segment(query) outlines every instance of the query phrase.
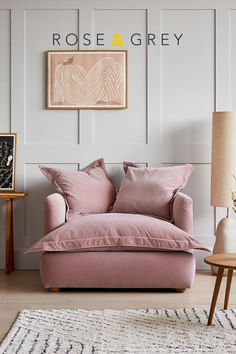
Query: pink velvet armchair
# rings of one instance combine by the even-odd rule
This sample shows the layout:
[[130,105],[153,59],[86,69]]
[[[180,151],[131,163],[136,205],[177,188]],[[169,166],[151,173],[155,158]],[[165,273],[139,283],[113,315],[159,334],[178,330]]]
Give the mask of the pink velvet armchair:
[[[119,251],[102,251],[44,252],[41,256],[40,267],[41,277],[44,287],[49,289],[70,288],[171,288],[182,290],[191,287],[195,273],[195,260],[192,250],[184,251]],[[66,205],[63,197],[60,194],[56,193],[46,197],[44,208],[44,235],[62,226],[65,222]],[[193,204],[191,198],[182,193],[178,193],[173,202],[173,224],[179,229],[183,230],[192,236],[193,230]]]

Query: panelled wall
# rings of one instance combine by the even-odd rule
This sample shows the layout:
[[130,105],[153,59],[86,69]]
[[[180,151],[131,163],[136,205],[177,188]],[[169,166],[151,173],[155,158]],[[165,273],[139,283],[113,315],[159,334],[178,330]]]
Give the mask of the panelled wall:
[[[99,157],[103,157],[114,182],[118,185],[123,175],[122,160],[128,160],[152,167],[189,163],[194,163],[195,169],[184,191],[194,199],[194,235],[208,246],[213,246],[215,224],[225,211],[209,207],[211,122],[211,113],[215,110],[236,110],[236,67],[236,1],[140,0],[101,1],[63,0],[0,0],[0,26],[1,40],[0,65],[0,132],[18,132],[17,165],[17,190],[25,190],[30,194],[25,201],[19,200],[15,202],[15,255],[17,268],[36,268],[40,265],[38,255],[24,255],[24,250],[42,236],[43,214],[43,200],[46,195],[54,191],[38,169],[38,164],[76,170],[83,167]],[[56,50],[81,49],[128,49],[128,110],[45,110],[46,86],[46,50]],[[4,266],[5,207],[1,201],[0,208],[0,267]],[[112,46],[113,33],[120,32],[125,44],[122,48]],[[65,39],[70,32],[79,35],[79,43],[68,45]],[[141,45],[133,45],[130,40],[133,33],[140,33]],[[82,38],[84,33],[91,33],[92,44],[86,48]],[[169,45],[161,46],[161,33],[169,33]],[[97,46],[96,33],[104,33],[104,46]],[[198,267],[202,269],[204,253],[196,252]],[[53,45],[53,33],[61,34],[61,45]],[[155,33],[155,45],[147,42],[147,33]],[[174,34],[183,35],[178,46]]]

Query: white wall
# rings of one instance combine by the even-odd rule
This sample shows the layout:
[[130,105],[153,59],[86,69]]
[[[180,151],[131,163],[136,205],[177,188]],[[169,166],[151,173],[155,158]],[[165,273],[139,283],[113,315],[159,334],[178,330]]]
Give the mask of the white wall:
[[[28,199],[15,201],[15,255],[17,268],[38,267],[38,255],[24,255],[23,251],[42,236],[43,198],[53,190],[38,169],[38,164],[77,170],[100,157],[104,157],[109,171],[118,184],[122,176],[122,160],[128,160],[153,166],[162,166],[186,163],[194,163],[195,169],[184,191],[194,199],[194,235],[208,246],[213,245],[215,224],[223,214],[219,209],[215,215],[214,210],[209,204],[211,121],[211,112],[215,110],[236,110],[234,99],[236,90],[236,70],[234,65],[236,58],[236,3],[232,0],[202,0],[198,1],[146,0],[94,1],[66,0],[0,0],[0,26],[1,40],[0,63],[0,132],[18,132],[17,171],[17,190],[26,190],[29,194]],[[129,108],[125,110],[45,110],[46,76],[45,51],[52,49],[128,49],[128,96]],[[87,32],[94,34],[98,32],[105,33],[104,47],[79,45],[69,46],[64,41],[60,47],[52,45],[52,35],[55,31],[63,36],[71,32],[81,35]],[[172,37],[169,46],[160,47],[160,35],[162,33],[184,33],[179,47]],[[0,203],[0,232],[1,266],[4,266],[4,202]],[[126,46],[114,48],[111,43],[114,32],[121,32]],[[132,46],[129,40],[130,35],[135,32],[142,33],[142,46]],[[156,46],[148,46],[144,39],[148,31],[157,35]],[[203,253],[197,252],[198,268],[203,268]]]

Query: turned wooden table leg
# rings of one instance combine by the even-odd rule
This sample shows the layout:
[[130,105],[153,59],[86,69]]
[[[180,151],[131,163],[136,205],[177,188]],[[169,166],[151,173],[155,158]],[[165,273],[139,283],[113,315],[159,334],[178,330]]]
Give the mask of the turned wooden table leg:
[[8,273],[12,270],[14,270],[14,253],[13,240],[13,206],[12,199],[6,199],[6,274],[10,274]]
[[214,312],[218,296],[220,287],[223,274],[224,270],[224,268],[223,267],[219,267],[217,277],[216,279],[214,291],[211,304],[209,316],[207,326],[211,325]]
[[233,273],[233,269],[228,269],[227,281],[225,295],[224,306],[224,310],[227,310],[228,306],[229,295],[230,293],[231,284]]

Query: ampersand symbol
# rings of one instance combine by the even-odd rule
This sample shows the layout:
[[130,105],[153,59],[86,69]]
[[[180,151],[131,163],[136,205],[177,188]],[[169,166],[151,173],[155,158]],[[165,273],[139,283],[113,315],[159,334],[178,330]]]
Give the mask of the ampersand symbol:
[[112,44],[115,46],[121,46],[125,45],[123,43],[123,39],[121,39],[121,34],[119,33],[114,33],[113,36]]

